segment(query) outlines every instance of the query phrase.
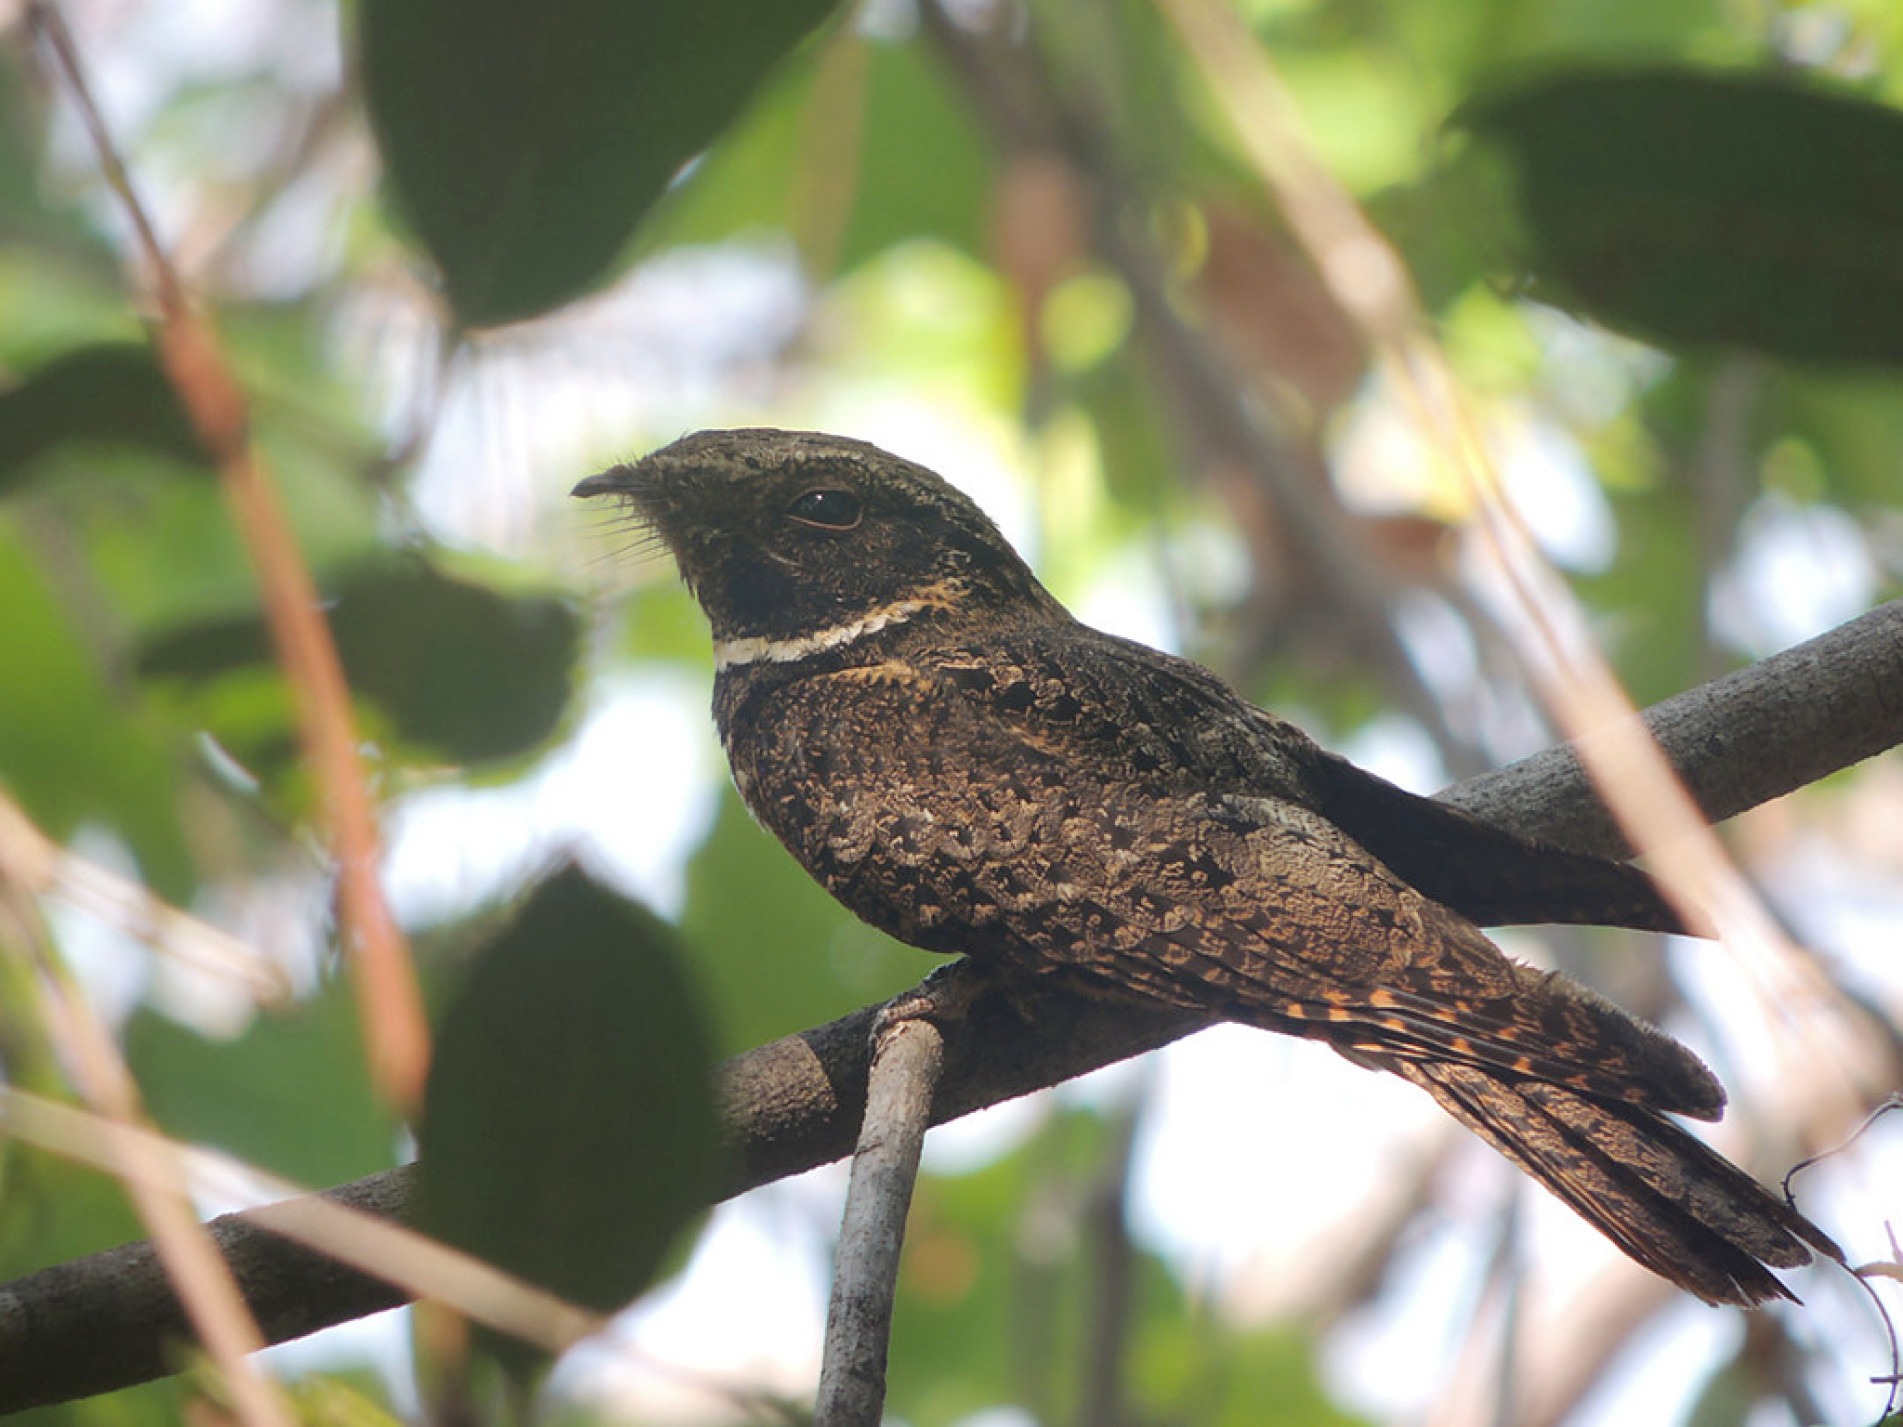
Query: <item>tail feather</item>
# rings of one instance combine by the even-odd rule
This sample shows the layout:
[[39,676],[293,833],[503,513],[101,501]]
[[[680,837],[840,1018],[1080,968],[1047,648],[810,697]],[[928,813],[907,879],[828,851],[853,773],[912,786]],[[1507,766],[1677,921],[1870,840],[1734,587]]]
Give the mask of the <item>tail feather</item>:
[[1756,1181],[1662,1115],[1631,1103],[1599,1100],[1562,1086],[1511,1076],[1488,1067],[1394,1057],[1380,1064],[1429,1092],[1446,1109],[1646,1267],[1709,1302],[1751,1306],[1772,1299],[1795,1297],[1768,1269],[1801,1267],[1816,1253],[1841,1262],[1843,1253],[1827,1235]]
[[1311,745],[1300,751],[1304,783],[1322,813],[1415,888],[1481,926],[1560,923],[1614,926],[1669,932],[1689,930],[1649,876],[1636,866],[1569,851],[1522,837],[1455,806],[1407,792],[1339,756]]

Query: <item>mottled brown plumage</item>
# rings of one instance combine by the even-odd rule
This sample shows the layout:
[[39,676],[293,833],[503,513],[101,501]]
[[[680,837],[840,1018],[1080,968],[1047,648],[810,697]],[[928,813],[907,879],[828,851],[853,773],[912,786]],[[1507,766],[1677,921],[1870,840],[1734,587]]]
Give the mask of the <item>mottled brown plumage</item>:
[[1190,1009],[1325,1042],[1353,1060],[1411,1080],[1648,1267],[1709,1301],[1749,1304],[1789,1294],[1768,1271],[1839,1253],[1823,1232],[1664,1116],[1718,1117],[1724,1091],[1691,1052],[1570,980],[1511,962],[1476,927],[1535,920],[1674,927],[1651,882],[1633,868],[1539,846],[1386,783],[1319,748],[1297,729],[1252,706],[1205,669],[1079,625],[1045,590],[977,507],[932,473],[860,442],[798,432],[703,432],[581,483],[576,494],[621,496],[669,548],[712,624],[716,659],[715,714],[737,784],[749,807],[818,881],[864,920],[914,945],[1061,980],[1086,992]]

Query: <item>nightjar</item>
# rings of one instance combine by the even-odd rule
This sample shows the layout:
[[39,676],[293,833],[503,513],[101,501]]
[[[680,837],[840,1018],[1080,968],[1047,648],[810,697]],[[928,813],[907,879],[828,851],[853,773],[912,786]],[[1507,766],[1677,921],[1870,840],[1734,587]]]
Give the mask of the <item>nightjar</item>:
[[864,443],[815,433],[706,431],[581,482],[576,495],[618,497],[669,549],[711,624],[716,670],[714,712],[737,787],[754,815],[826,889],[864,920],[915,946],[1054,979],[1085,994],[1132,999],[1322,1041],[1353,1061],[1410,1080],[1643,1265],[1709,1302],[1748,1304],[1790,1295],[1771,1271],[1842,1254],[1820,1229],[1668,1117],[1718,1118],[1726,1096],[1711,1072],[1686,1048],[1569,979],[1512,962],[1477,929],[1486,924],[1578,921],[1670,930],[1677,922],[1638,869],[1533,843],[1383,781],[1324,750],[1199,666],[1081,625],[1047,592],[979,508],[934,473]]

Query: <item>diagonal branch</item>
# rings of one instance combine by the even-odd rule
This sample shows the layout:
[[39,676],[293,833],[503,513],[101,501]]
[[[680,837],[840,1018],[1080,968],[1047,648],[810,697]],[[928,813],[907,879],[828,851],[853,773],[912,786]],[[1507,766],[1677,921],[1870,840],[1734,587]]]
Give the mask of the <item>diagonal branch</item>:
[[30,26],[45,40],[92,140],[103,176],[132,227],[156,312],[151,333],[154,348],[197,436],[217,468],[235,526],[253,567],[268,628],[293,696],[299,739],[321,794],[327,831],[336,857],[340,921],[352,966],[373,1078],[386,1097],[402,1107],[416,1103],[428,1062],[427,1026],[414,965],[378,880],[380,838],[359,752],[349,688],[313,576],[294,537],[269,469],[252,436],[248,400],[209,316],[198,307],[160,240],[91,93],[76,45],[54,0],[34,0],[25,10]]
[[[1903,601],[1894,601],[1810,642],[1653,707],[1644,718],[1700,806],[1714,821],[1727,818],[1903,742]],[[0,1412],[102,1392],[157,1377],[173,1369],[167,1346],[189,1335],[185,1320],[147,1243],[101,1252],[0,1285]],[[931,1118],[937,1124],[1148,1051],[1200,1028],[1199,1020],[991,982],[977,988],[965,1017],[945,1026],[944,1066]],[[871,1035],[878,1007],[869,1008],[738,1056],[721,1068],[722,1112],[733,1154],[720,1197],[729,1197],[851,1153],[864,1111]],[[233,1214],[210,1225],[268,1338],[279,1342],[404,1302],[407,1294],[267,1232],[247,1214]],[[1616,834],[1569,753],[1557,748],[1446,790],[1444,799],[1556,844],[1600,852],[1616,846]],[[411,1171],[400,1167],[326,1192],[340,1202],[398,1219],[406,1215]]]

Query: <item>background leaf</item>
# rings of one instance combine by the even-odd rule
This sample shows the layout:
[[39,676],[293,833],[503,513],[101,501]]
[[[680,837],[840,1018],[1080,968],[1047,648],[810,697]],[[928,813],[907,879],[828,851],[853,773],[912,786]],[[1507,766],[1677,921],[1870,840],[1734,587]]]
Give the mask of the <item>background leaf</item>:
[[[542,743],[554,730],[568,705],[580,642],[579,623],[567,603],[548,597],[512,594],[443,573],[422,560],[402,559],[350,574],[339,583],[328,617],[352,689],[378,704],[398,738],[454,762],[477,763],[517,755]],[[142,675],[205,680],[270,663],[271,647],[261,618],[254,616],[205,620],[151,640],[138,657]]]
[[283,1012],[259,1014],[241,1036],[227,1041],[211,1040],[150,1009],[137,1010],[125,1030],[125,1051],[155,1122],[167,1132],[190,1142],[207,1142],[303,1184],[328,1185],[390,1167],[396,1160],[398,1123],[374,1093],[366,1073],[354,999],[348,983],[337,978],[316,995]]
[[708,1039],[670,936],[661,922],[569,867],[541,884],[510,923],[477,956],[441,1028],[419,1128],[419,1220],[449,1241],[582,1304],[607,1312],[628,1303],[652,1280],[672,1239],[704,1208],[716,1160]]
[[357,8],[366,100],[401,207],[441,273],[448,299],[462,325],[487,326],[531,317],[580,296],[603,278],[626,246],[638,222],[683,164],[705,148],[737,113],[768,69],[828,14],[831,0],[782,0],[763,6],[739,0],[656,0],[558,0],[527,6],[508,0],[367,0]]
[[179,769],[176,753],[163,733],[115,687],[101,667],[101,657],[58,588],[45,577],[42,559],[0,518],[0,756],[0,771],[9,790],[53,836],[68,837],[89,819],[116,829],[131,847],[145,876],[174,895],[190,884],[189,859],[174,811]]
[[736,1053],[883,1000],[916,983],[943,960],[906,947],[865,925],[814,883],[775,840],[754,824],[736,795],[725,788],[712,830],[689,863],[687,901],[680,922],[721,1012],[722,1052]]
[[1555,299],[1608,323],[1669,343],[1735,345],[1794,359],[1903,363],[1903,115],[1888,107],[1774,78],[1682,68],[1562,74],[1471,101],[1461,110],[1460,123],[1507,146],[1517,164],[1533,246],[1526,257],[1532,277]]
[[57,446],[69,443],[134,445],[183,462],[203,464],[205,458],[174,391],[148,347],[131,344],[102,344],[72,349],[32,371],[22,382],[0,394],[0,495],[28,472],[35,460]]

